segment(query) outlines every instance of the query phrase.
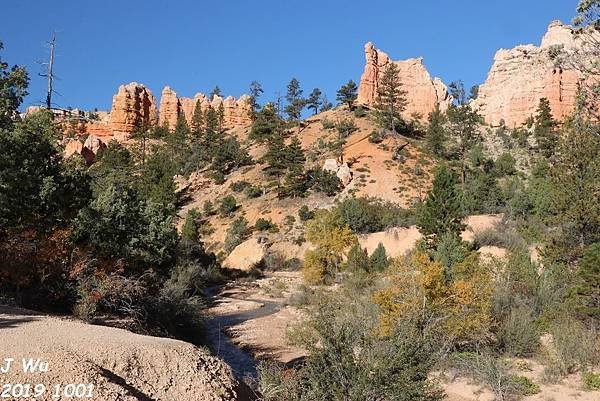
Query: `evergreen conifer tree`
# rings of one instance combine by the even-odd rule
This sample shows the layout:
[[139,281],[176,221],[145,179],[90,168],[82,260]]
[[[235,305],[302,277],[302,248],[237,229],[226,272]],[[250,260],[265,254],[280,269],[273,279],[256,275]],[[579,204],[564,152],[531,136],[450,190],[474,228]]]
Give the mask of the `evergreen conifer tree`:
[[297,122],[299,133],[300,127],[300,120],[302,111],[306,105],[306,99],[302,98],[303,91],[300,87],[299,81],[294,77],[290,82],[287,87],[286,100],[288,104],[285,106],[284,111],[287,115],[290,122]]
[[254,117],[258,111],[260,107],[259,102],[258,104],[258,99],[263,92],[264,94],[264,91],[260,83],[256,81],[252,81],[250,84],[250,98],[252,113]]
[[376,249],[375,249],[370,257],[369,264],[370,262],[370,271],[380,272],[384,270],[388,267],[390,262],[387,255],[386,250],[383,244],[379,243]]
[[379,84],[378,94],[375,105],[375,109],[377,120],[381,127],[395,134],[397,133],[396,128],[397,121],[401,120],[400,113],[404,111],[406,107],[406,91],[402,89],[402,84],[399,79],[399,70],[395,63],[390,63],[385,69]]
[[542,98],[539,102],[534,122],[534,135],[536,139],[538,151],[545,157],[551,157],[555,152],[558,141],[557,123],[552,117],[550,104],[548,99]]
[[316,115],[320,109],[320,108],[322,104],[322,93],[320,89],[318,88],[314,88],[313,90],[306,101],[307,108],[310,110],[312,109],[314,114]]
[[445,116],[440,110],[439,105],[436,105],[434,111],[429,114],[427,131],[426,136],[426,141],[427,147],[431,153],[438,157],[443,157],[445,154],[445,139],[446,133],[444,125],[445,121]]
[[347,260],[347,267],[349,271],[356,272],[368,272],[370,269],[370,265],[369,258],[366,251],[362,248],[357,241],[350,249],[348,253]]
[[462,222],[464,215],[461,203],[461,198],[457,186],[457,178],[454,172],[444,165],[437,168],[437,170],[434,178],[433,185],[424,203],[418,208],[417,217],[417,226],[421,233],[430,244],[435,244],[438,238],[445,234],[450,234],[459,236],[465,226]]
[[357,97],[357,92],[358,88],[356,84],[353,80],[349,80],[346,84],[342,85],[337,92],[336,100],[341,103],[347,105],[350,110],[353,110],[354,106],[354,102],[356,101]]
[[191,124],[191,131],[195,138],[198,138],[202,136],[204,125],[204,114],[201,108],[201,104],[199,100],[197,100],[194,107]]

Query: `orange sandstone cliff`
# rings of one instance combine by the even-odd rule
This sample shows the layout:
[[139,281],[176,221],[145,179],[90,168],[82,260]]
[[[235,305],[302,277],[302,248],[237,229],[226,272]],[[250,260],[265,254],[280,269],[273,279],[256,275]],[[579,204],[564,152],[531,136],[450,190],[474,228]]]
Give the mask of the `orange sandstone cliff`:
[[360,82],[358,96],[358,102],[367,105],[373,105],[376,100],[380,80],[386,67],[392,62],[398,66],[401,85],[407,93],[407,107],[403,114],[408,117],[416,113],[424,120],[435,108],[438,103],[441,109],[445,110],[451,102],[446,85],[438,78],[432,78],[423,63],[423,58],[415,58],[399,61],[392,61],[388,55],[380,50],[376,49],[372,43],[368,42],[365,47],[366,64]]
[[549,100],[553,116],[556,120],[563,120],[573,111],[578,90],[582,77],[580,73],[556,62],[553,55],[557,49],[569,51],[580,45],[579,40],[572,28],[556,20],[550,24],[539,46],[529,45],[521,45],[509,50],[501,49],[497,51],[494,61],[485,83],[480,86],[478,98],[471,102],[489,124],[496,126],[503,122],[509,127],[521,126],[529,117],[535,115],[540,99],[545,97]]
[[168,125],[169,129],[174,129],[179,113],[183,113],[188,124],[191,124],[193,113],[198,101],[202,111],[206,111],[210,107],[217,110],[223,105],[224,121],[223,120],[224,128],[228,129],[247,126],[252,123],[252,111],[250,97],[246,95],[242,95],[238,100],[230,96],[224,99],[219,96],[214,96],[213,99],[208,99],[203,93],[197,93],[193,98],[177,97],[177,93],[167,86],[162,91],[159,113],[160,117],[159,125]]
[[156,105],[156,101],[150,90],[143,85],[133,82],[126,85],[121,85],[118,90],[117,94],[113,96],[113,100],[109,120],[109,126],[116,139],[126,139],[129,135],[136,127],[157,125],[158,121],[158,111]]

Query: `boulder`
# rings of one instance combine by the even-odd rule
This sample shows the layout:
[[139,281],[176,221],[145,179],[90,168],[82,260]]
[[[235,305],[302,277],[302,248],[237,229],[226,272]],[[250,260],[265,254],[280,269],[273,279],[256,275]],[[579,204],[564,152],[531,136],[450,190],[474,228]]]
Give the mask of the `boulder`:
[[337,173],[338,167],[338,161],[337,163],[336,159],[326,159],[324,164],[323,166],[323,170],[335,173]]
[[238,245],[227,257],[223,263],[223,267],[245,271],[249,271],[250,270],[264,259],[268,247],[260,238],[254,237]]
[[336,175],[339,178],[345,188],[348,184],[349,184],[352,179],[352,174],[350,169],[347,163],[343,163],[338,169]]
[[83,148],[83,144],[80,140],[76,139],[68,139],[64,146],[64,151],[63,153],[65,158],[68,158],[75,154],[80,155],[82,152]]
[[351,181],[352,179],[352,173],[347,163],[339,164],[336,159],[326,159],[322,169],[329,172],[335,173],[342,183],[345,188]]

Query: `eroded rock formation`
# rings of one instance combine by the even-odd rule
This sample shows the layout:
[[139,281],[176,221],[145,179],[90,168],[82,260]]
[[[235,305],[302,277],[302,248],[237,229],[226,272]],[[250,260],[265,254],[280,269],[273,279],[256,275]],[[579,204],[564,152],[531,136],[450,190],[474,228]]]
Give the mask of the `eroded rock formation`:
[[208,99],[203,93],[198,93],[192,98],[178,98],[176,92],[169,87],[165,87],[162,92],[160,104],[160,119],[159,124],[163,125],[167,124],[171,131],[175,126],[178,114],[183,113],[188,124],[191,124],[193,113],[197,103],[199,102],[202,111],[204,112],[210,107],[217,110],[223,105],[224,122],[223,120],[224,128],[229,129],[247,126],[252,123],[252,113],[250,97],[246,95],[242,95],[238,100],[230,96],[224,99],[219,96],[214,96],[213,99]]
[[143,85],[133,82],[126,85],[120,85],[117,95],[114,95],[109,120],[109,126],[116,139],[127,139],[130,133],[134,131],[136,127],[157,125],[158,121],[158,113],[156,105],[156,101],[150,90]]
[[387,54],[375,48],[369,41],[365,46],[366,65],[360,81],[358,96],[358,102],[367,105],[373,105],[377,98],[379,83],[385,69],[389,63],[395,63],[399,69],[399,75],[403,88],[407,93],[407,107],[402,115],[409,117],[417,112],[423,119],[427,118],[428,114],[435,109],[436,104],[440,104],[440,109],[445,110],[451,102],[446,85],[438,78],[432,78],[425,67],[422,58],[415,58],[399,61],[392,61]]
[[547,32],[544,36],[539,47],[532,45],[521,45],[509,50],[501,49],[497,52],[485,83],[480,86],[478,98],[472,104],[490,125],[498,126],[503,122],[509,127],[521,126],[527,119],[535,114],[541,98],[548,98],[554,119],[562,120],[571,113],[574,107],[579,84],[582,78],[581,74],[557,63],[553,55],[559,46],[568,51],[578,46],[578,40],[571,27],[554,20],[549,26]]

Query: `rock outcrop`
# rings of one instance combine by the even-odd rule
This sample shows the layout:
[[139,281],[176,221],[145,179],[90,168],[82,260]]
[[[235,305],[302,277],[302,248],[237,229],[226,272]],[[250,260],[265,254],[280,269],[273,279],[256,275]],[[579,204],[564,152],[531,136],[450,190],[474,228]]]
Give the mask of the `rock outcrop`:
[[223,263],[223,267],[244,271],[249,271],[264,259],[268,247],[261,238],[255,237],[244,241],[236,247],[226,258]]
[[335,173],[338,178],[341,182],[344,187],[348,186],[352,179],[352,173],[347,163],[338,163],[336,159],[326,159],[323,166],[323,170]]
[[580,73],[557,63],[553,54],[560,47],[568,51],[580,46],[572,28],[555,20],[549,26],[547,32],[544,36],[539,47],[532,45],[521,45],[509,50],[501,49],[497,52],[485,83],[480,86],[478,98],[471,102],[489,124],[497,126],[503,123],[511,128],[524,124],[528,118],[535,114],[541,98],[548,98],[554,119],[562,120],[571,113],[574,108],[578,89],[582,77]]
[[163,88],[161,95],[159,111],[159,125],[163,126],[167,126],[171,131],[175,127],[179,113],[181,112],[181,108],[179,99],[177,97],[177,93],[168,86]]
[[403,114],[406,118],[418,113],[424,120],[435,108],[438,103],[443,111],[450,105],[451,101],[446,85],[438,78],[432,78],[425,67],[422,58],[415,58],[399,61],[392,61],[388,55],[380,50],[376,49],[372,43],[368,42],[365,46],[366,65],[360,81],[358,96],[358,102],[367,105],[373,105],[377,100],[379,83],[385,69],[390,63],[396,64],[399,69],[399,76],[403,88],[407,93],[407,107]]
[[156,101],[150,90],[144,86],[135,82],[124,85],[120,85],[117,95],[114,95],[109,120],[109,126],[116,139],[127,139],[130,133],[139,127],[156,125],[158,122],[158,113],[156,105]]
[[252,115],[251,100],[249,96],[243,94],[238,100],[230,96],[226,98],[215,96],[210,100],[203,93],[198,93],[192,98],[178,98],[176,92],[167,86],[163,90],[161,97],[159,114],[160,118],[159,124],[163,125],[167,124],[171,131],[175,126],[179,113],[183,113],[189,126],[192,120],[194,109],[199,101],[201,110],[205,112],[209,106],[216,110],[223,107],[223,122],[224,128],[229,129],[248,126],[252,123]]
[[64,146],[63,154],[66,159],[76,154],[81,155],[90,166],[93,163],[97,154],[100,150],[105,149],[107,146],[100,138],[94,135],[89,135],[84,143],[80,138],[71,139],[67,139],[63,142]]

